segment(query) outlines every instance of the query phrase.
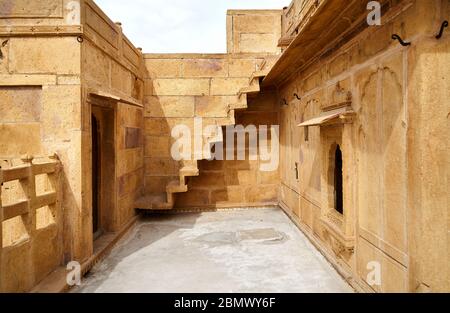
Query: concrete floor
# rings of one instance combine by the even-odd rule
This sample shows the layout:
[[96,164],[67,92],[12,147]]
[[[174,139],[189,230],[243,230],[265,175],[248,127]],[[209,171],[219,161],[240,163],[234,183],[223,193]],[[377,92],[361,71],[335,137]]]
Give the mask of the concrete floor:
[[163,293],[170,292],[181,293],[196,292],[205,293],[252,292],[256,293],[265,292],[353,292],[349,286],[280,209],[255,209],[193,214],[165,215],[146,217],[118,244],[109,257],[95,267],[75,292],[152,292]]

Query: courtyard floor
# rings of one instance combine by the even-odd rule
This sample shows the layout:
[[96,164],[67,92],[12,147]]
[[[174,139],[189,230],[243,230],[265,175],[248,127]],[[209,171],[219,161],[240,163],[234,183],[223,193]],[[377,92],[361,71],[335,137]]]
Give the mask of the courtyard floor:
[[103,262],[96,265],[83,281],[81,287],[76,288],[72,292],[134,292],[217,293],[240,292],[246,293],[277,292],[353,292],[351,288],[280,209],[252,209],[203,213],[158,215],[142,218],[138,223]]

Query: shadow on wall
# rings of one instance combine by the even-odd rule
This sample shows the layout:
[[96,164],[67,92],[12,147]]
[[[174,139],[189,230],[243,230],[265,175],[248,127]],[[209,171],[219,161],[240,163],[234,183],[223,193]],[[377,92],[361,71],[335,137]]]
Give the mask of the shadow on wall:
[[175,161],[171,156],[171,148],[173,141],[171,135],[171,129],[178,124],[185,124],[190,125],[186,119],[165,117],[165,109],[159,97],[154,94],[154,88],[152,79],[149,75],[150,79],[145,79],[144,107],[144,160],[145,171],[144,176],[144,194],[164,194],[166,191],[166,187],[170,182],[179,178],[179,171],[183,166],[183,162]]

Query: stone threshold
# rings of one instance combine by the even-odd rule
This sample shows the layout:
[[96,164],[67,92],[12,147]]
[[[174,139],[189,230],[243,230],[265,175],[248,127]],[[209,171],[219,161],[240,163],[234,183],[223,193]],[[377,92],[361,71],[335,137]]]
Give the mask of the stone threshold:
[[214,212],[231,211],[235,211],[253,209],[268,209],[279,208],[279,202],[266,202],[264,203],[247,204],[229,205],[202,206],[195,206],[187,208],[176,208],[169,210],[146,210],[148,211],[141,210],[144,215],[155,213],[171,214],[188,213],[201,213]]

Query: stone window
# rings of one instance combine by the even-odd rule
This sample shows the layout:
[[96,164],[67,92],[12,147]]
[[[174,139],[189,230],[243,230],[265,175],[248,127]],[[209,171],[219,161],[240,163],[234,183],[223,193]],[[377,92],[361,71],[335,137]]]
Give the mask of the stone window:
[[341,214],[344,212],[343,205],[343,158],[341,149],[339,144],[335,147],[334,158],[334,206],[335,210]]

